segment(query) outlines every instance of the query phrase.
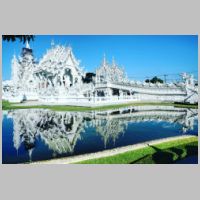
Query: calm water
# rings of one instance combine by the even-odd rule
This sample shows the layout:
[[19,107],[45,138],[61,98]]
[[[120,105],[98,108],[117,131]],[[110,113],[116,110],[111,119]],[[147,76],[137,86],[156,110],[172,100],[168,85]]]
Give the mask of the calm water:
[[163,138],[182,135],[198,135],[198,123],[197,110],[195,109],[175,108],[167,106],[142,106],[140,107],[127,107],[122,109],[118,109],[106,111],[78,112],[60,112],[43,109],[36,109],[4,111],[3,115],[2,148],[2,153],[3,163],[19,163],[50,159],[52,158],[68,156],[101,151],[107,149]]

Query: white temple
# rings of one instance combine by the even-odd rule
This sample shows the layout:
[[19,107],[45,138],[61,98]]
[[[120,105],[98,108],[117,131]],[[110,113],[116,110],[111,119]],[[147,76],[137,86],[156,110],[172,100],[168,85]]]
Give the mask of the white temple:
[[38,103],[35,104],[57,104],[87,106],[91,106],[111,104],[124,103],[134,101],[163,102],[161,101],[172,102],[185,102],[194,103],[198,102],[198,86],[195,85],[193,75],[189,75],[185,73],[181,74],[182,82],[176,83],[156,83],[156,84],[134,81],[129,80],[123,68],[119,67],[113,59],[112,64],[109,64],[104,56],[102,64],[97,68],[95,72],[88,81],[86,72],[80,66],[80,62],[75,57],[72,51],[72,48],[59,45],[52,44],[51,48],[46,53],[37,63],[34,57],[33,52],[28,43],[26,45],[22,50],[21,56],[18,59],[14,54],[12,61],[12,75],[11,80],[3,81],[3,99],[12,102],[28,102],[33,101]]

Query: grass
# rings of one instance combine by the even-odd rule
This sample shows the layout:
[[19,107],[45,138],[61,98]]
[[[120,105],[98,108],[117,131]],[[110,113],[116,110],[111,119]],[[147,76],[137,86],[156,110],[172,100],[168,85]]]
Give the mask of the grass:
[[77,163],[80,164],[164,164],[173,163],[186,157],[194,155],[198,155],[198,137],[194,136],[194,137],[175,140],[176,141],[165,142],[155,145],[151,145],[147,147],[140,149],[130,151],[112,156],[104,157],[101,158],[88,160]]
[[164,102],[160,103],[144,102],[137,102],[124,104],[112,105],[103,106],[95,107],[86,107],[76,106],[52,105],[53,106],[48,105],[44,105],[26,106],[21,106],[19,103],[19,106],[13,103],[3,100],[2,103],[2,108],[3,110],[20,109],[24,109],[39,108],[50,109],[56,111],[82,111],[101,110],[106,110],[120,108],[128,106],[141,106],[148,105],[167,106],[171,106],[183,108],[198,108],[198,105],[178,104],[174,103],[170,103]]

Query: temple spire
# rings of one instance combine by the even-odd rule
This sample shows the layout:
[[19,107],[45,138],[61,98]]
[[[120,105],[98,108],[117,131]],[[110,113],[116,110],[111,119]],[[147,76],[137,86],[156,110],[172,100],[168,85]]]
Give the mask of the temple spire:
[[116,66],[115,60],[113,55],[112,62],[113,67]]
[[30,46],[28,41],[26,41],[26,48],[29,49],[30,49]]
[[68,46],[68,50],[69,48],[71,51],[72,47],[71,49],[71,44],[69,42]]
[[53,47],[55,44],[53,38],[51,41],[51,46]]
[[15,62],[17,62],[17,57],[15,53],[14,52],[12,60],[13,64]]
[[14,52],[13,59],[14,60],[16,60],[16,54]]
[[106,62],[107,64],[106,60],[106,56],[104,52],[103,61],[103,66],[106,66]]

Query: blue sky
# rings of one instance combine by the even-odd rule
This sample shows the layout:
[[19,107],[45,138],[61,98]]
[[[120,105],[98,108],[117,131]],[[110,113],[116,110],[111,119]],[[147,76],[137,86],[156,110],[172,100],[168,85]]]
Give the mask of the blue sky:
[[[139,80],[143,80],[147,77],[152,77],[157,75],[163,78],[162,74],[169,74],[168,78],[169,80],[178,78],[178,74],[182,72],[193,72],[193,73],[197,79],[198,61],[198,36],[192,35],[36,35],[35,40],[30,42],[30,45],[34,52],[35,57],[39,60],[51,46],[51,42],[53,39],[55,44],[70,45],[72,48],[76,58],[81,60],[81,66],[84,66],[85,70],[89,72],[94,72],[95,68],[99,66],[105,53],[108,61],[112,63],[112,57],[114,56],[116,63],[124,67],[129,78]],[[17,41],[15,42],[6,42],[2,41],[2,62],[3,80],[10,79],[11,73],[11,60],[14,52],[18,57],[24,44]]]

